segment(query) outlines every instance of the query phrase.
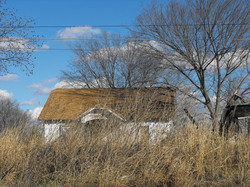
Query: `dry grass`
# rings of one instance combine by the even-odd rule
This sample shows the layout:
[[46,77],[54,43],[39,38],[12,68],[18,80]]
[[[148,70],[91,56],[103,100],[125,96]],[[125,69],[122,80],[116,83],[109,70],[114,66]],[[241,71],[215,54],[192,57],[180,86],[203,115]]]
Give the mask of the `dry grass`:
[[217,136],[205,129],[196,129],[190,126],[187,129],[173,133],[169,133],[166,139],[153,145],[146,143],[139,144],[131,135],[124,132],[115,133],[107,137],[107,132],[101,132],[97,135],[85,136],[79,128],[72,128],[68,135],[65,137],[49,143],[45,143],[42,136],[35,133],[25,136],[17,130],[12,130],[0,133],[0,186],[16,185],[23,186],[37,186],[41,185],[50,186],[59,186],[63,185],[76,186],[249,186],[249,149],[250,145],[249,138],[245,136],[238,136],[235,142]]

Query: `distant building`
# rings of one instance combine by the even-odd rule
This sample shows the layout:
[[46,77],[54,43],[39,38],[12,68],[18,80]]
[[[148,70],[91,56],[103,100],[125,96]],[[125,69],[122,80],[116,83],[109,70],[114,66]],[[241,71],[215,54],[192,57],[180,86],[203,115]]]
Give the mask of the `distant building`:
[[103,88],[69,89],[57,89],[52,91],[38,119],[43,121],[44,135],[47,140],[54,139],[61,135],[66,129],[70,128],[70,123],[76,121],[82,125],[91,126],[96,120],[110,121],[122,123],[125,125],[129,125],[140,122],[141,126],[148,127],[149,131],[153,132],[155,127],[166,128],[172,123],[171,119],[173,118],[175,109],[175,90],[169,87],[151,87],[147,88]]
[[[229,128],[232,127],[234,128],[235,132],[235,133],[239,133],[241,129],[241,131],[244,130],[249,136],[250,134],[250,103],[243,103],[239,104],[235,104],[227,105],[224,110],[223,112],[224,116],[223,116],[221,125],[220,126],[220,132],[222,133],[224,127],[225,134],[228,134]],[[240,128],[240,124],[239,122],[244,120],[245,124],[243,127],[243,128]]]

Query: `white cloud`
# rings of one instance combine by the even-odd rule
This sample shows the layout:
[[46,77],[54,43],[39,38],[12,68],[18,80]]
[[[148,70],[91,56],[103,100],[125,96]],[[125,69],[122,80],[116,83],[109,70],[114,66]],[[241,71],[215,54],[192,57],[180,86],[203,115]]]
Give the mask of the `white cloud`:
[[0,48],[4,49],[9,50],[9,49],[19,51],[40,51],[49,50],[50,48],[50,46],[46,44],[43,44],[40,48],[36,48],[35,46],[30,45],[29,41],[22,38],[3,38],[5,39],[0,39]]
[[66,80],[61,80],[63,81],[58,82],[54,87],[53,89],[62,88],[82,88],[86,87],[86,84],[83,83],[78,81],[71,82]]
[[33,46],[29,46],[29,45],[28,41],[23,39],[24,38],[5,38],[0,40],[0,48],[8,50],[8,49],[20,51],[31,51],[35,49],[35,47]]
[[16,74],[8,74],[6,75],[0,76],[0,81],[10,81],[18,79],[20,77]]
[[[84,82],[78,81],[71,81],[63,80],[59,82],[54,86],[53,90],[54,89],[61,88],[76,88],[74,89],[81,88],[87,88],[86,84]],[[107,83],[106,79],[96,79],[89,83],[89,87],[94,88],[99,87],[106,88],[108,87],[108,83]]]
[[34,105],[38,105],[39,102],[37,100],[33,99],[25,101],[24,101],[19,104],[22,105],[31,105],[29,106]]
[[69,81],[64,80],[62,81],[61,81],[55,84],[54,88],[56,89],[59,88],[70,88],[71,86],[69,83]]
[[[240,68],[247,68],[245,67],[250,66],[250,51],[248,50],[243,50],[239,49],[237,52],[233,53],[234,52],[229,52],[225,54],[224,53],[220,62],[220,68],[235,67],[233,66]],[[213,60],[209,66],[211,69],[217,68],[217,65],[216,60]],[[208,60],[210,60],[209,58]]]
[[5,98],[12,99],[10,98],[14,95],[11,93],[10,93],[6,90],[1,90],[0,88],[0,100],[1,98]]
[[37,120],[43,108],[44,107],[37,107],[33,110],[29,110],[28,113],[29,114],[30,114],[33,120]]
[[50,93],[53,89],[54,88],[40,87],[42,88],[38,88],[38,90],[37,90],[32,94],[37,95],[45,95]]
[[57,78],[52,78],[54,79],[49,79],[44,81],[40,83],[36,83],[28,86],[26,87],[30,89],[33,88],[40,88],[46,85],[54,82],[58,80]]
[[59,36],[61,38],[71,38],[86,37],[90,37],[91,35],[100,34],[101,32],[101,30],[99,29],[94,29],[90,26],[85,26],[87,27],[68,27],[62,30],[60,30],[57,32],[57,36]]
[[[25,88],[32,89],[36,89],[33,93],[33,95],[44,95],[49,94],[52,90],[60,88],[64,88],[68,89],[73,88],[87,88],[86,84],[80,81],[71,81],[63,80],[55,84],[54,86],[50,87],[46,87],[46,85],[54,82],[59,79],[50,79],[40,83],[36,83],[28,86]],[[103,80],[98,80],[100,79],[96,80],[95,80],[89,83],[89,86],[95,88],[93,87],[97,87],[97,85],[102,85],[101,87],[105,88],[109,86],[108,85],[106,81],[102,79]],[[27,100],[27,104],[28,106],[28,102]]]
[[37,90],[32,93],[35,95],[41,95],[48,94],[55,88],[51,87],[52,88],[45,87],[45,86],[54,82],[58,80],[57,78],[52,78],[54,79],[49,79],[44,81],[40,83],[36,83],[28,86],[25,88],[31,89],[35,89]]
[[42,48],[37,49],[37,51],[43,51],[51,49],[51,47],[49,45],[45,44],[44,44],[40,47]]

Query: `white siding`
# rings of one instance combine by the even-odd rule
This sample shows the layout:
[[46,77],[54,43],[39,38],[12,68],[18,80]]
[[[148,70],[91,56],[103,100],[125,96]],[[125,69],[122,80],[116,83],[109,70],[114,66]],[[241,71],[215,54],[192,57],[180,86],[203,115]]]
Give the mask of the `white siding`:
[[[150,140],[153,144],[157,141],[166,137],[166,132],[169,132],[172,128],[174,123],[170,120],[169,122],[146,122],[138,124],[134,123],[124,123],[124,126],[121,127],[121,130],[125,130],[128,132],[132,133],[131,135],[136,137],[138,135],[140,136],[140,133],[138,134],[140,127],[141,126],[148,126],[149,128],[149,134]],[[64,127],[65,123],[61,123],[57,122],[59,123],[45,123],[44,130],[44,134],[46,142],[52,141],[59,137],[62,133],[67,133],[70,127]],[[91,115],[83,117],[81,121],[89,121],[95,119],[102,119],[92,114]]]
[[151,143],[154,143],[161,139],[163,139],[167,136],[166,132],[169,132],[173,127],[173,123],[171,120],[167,122],[149,122],[137,123],[129,123],[124,125],[124,126],[127,130],[132,132],[135,135],[133,136],[137,136],[139,135],[138,139],[140,139],[140,127],[143,126],[148,126],[149,132],[149,139]]
[[161,139],[163,139],[167,136],[166,133],[167,132],[169,132],[173,127],[173,122],[171,121],[167,122],[145,122],[140,126],[147,126],[149,127],[149,131],[150,141],[155,142]]
[[88,114],[85,116],[81,118],[81,122],[84,123],[88,122],[88,121],[100,119],[107,120],[107,118],[106,117],[101,115],[102,114],[90,114],[92,113]]
[[47,142],[52,141],[59,137],[60,135],[60,125],[62,124],[56,123],[52,123],[48,124],[45,124],[44,127],[44,131],[45,141]]

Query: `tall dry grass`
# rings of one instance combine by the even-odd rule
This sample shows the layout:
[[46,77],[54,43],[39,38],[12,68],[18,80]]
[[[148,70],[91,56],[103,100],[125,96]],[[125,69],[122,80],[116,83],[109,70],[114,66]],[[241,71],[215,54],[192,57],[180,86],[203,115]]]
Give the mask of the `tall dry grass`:
[[[186,128],[175,129],[173,132],[165,132],[165,134],[158,134],[158,141],[153,143],[148,140],[146,136],[140,136],[135,125],[137,122],[140,127],[139,122],[150,117],[152,110],[151,105],[149,100],[143,100],[139,98],[134,102],[124,103],[125,114],[135,116],[134,121],[135,129],[123,128],[125,124],[120,124],[114,121],[102,121],[89,124],[90,130],[78,124],[72,124],[69,132],[53,141],[46,143],[44,137],[37,132],[33,132],[28,134],[19,129],[6,130],[0,134],[0,186],[249,186],[249,150],[250,144],[249,137],[241,135],[234,139],[227,139],[218,135],[201,126],[197,129],[191,125]],[[162,119],[170,113],[166,106],[166,111],[162,111]],[[119,111],[124,108],[120,105]]]
[[233,141],[216,135],[204,128],[197,129],[189,125],[188,128],[169,133],[165,139],[152,144],[147,143],[147,139],[143,142],[139,142],[127,132],[112,133],[112,136],[107,136],[107,131],[105,131],[87,136],[84,133],[79,127],[72,127],[70,131],[64,138],[60,138],[55,141],[45,143],[43,137],[35,132],[29,135],[25,135],[17,129],[6,131],[0,134],[0,186],[40,186],[62,186],[66,185],[73,186],[249,186],[249,152],[250,142],[248,137],[240,135]]

